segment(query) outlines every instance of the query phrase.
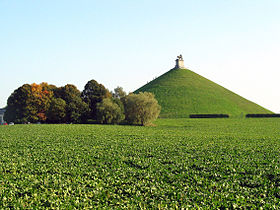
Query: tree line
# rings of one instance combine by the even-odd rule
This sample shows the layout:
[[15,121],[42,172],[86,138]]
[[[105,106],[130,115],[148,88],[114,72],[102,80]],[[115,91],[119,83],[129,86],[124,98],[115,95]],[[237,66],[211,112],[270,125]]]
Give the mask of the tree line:
[[131,93],[127,95],[121,87],[117,87],[111,92],[101,84],[94,80],[89,80],[81,93],[75,85],[70,84],[60,87],[46,83],[36,84],[37,83],[23,85],[17,89],[9,96],[5,113],[4,118],[7,122],[24,123],[34,123],[38,122],[43,123],[91,123],[114,124],[118,124],[122,123],[140,125],[148,125],[158,117],[161,108],[152,93],[146,92],[137,94]]

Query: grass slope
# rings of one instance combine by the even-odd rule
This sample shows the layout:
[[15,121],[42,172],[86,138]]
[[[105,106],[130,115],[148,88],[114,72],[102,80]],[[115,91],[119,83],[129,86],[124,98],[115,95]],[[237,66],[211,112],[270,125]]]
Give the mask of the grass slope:
[[229,114],[232,116],[239,116],[250,113],[272,113],[272,112],[240,96],[213,82],[187,69],[173,69],[135,91],[137,93],[146,91],[154,93],[158,101],[162,108],[160,116],[163,117],[187,117],[191,114]]

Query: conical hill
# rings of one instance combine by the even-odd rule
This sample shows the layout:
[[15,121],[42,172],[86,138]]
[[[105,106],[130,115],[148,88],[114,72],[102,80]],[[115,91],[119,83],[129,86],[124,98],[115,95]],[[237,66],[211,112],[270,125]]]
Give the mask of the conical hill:
[[151,92],[155,94],[155,96],[162,108],[160,116],[163,117],[187,117],[191,114],[228,114],[231,116],[239,116],[251,113],[272,113],[272,112],[240,96],[217,84],[201,76],[190,70],[186,69],[174,68],[135,91],[135,93],[144,92]]

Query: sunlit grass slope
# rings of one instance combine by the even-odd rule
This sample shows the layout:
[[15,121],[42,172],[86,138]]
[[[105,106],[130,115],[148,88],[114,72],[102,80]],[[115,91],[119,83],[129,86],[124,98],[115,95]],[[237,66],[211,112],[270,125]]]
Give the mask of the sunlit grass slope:
[[249,113],[272,113],[272,112],[240,96],[213,82],[197,74],[190,70],[184,69],[173,69],[135,91],[135,93],[147,91],[154,93],[158,101],[162,108],[160,116],[163,117],[187,117],[191,114],[228,114],[231,116],[243,116]]

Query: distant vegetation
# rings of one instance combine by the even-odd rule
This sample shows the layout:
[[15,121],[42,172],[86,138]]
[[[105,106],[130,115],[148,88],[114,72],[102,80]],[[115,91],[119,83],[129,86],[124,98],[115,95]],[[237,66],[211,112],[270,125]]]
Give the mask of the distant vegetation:
[[130,124],[134,124],[147,125],[149,124],[157,118],[160,112],[161,107],[159,106],[157,101],[152,93],[144,92],[145,93],[140,92],[139,94],[131,94],[126,97],[123,99],[125,110],[125,117],[128,123]]
[[277,117],[280,118],[280,114],[247,114],[246,117],[249,118],[273,118]]
[[0,126],[0,183],[0,209],[278,209],[280,201],[280,183],[279,156],[280,146],[279,135],[280,119],[157,119],[155,127],[87,125],[28,125]]
[[225,114],[197,114],[193,115],[190,115],[190,118],[229,118],[229,115]]
[[144,92],[151,92],[155,94],[155,97],[162,108],[161,110],[160,117],[167,118],[172,118],[189,117],[190,114],[211,114],[222,113],[227,114],[231,117],[235,117],[252,113],[266,113],[271,114],[272,112],[248,100],[203,77],[187,69],[173,69],[147,84],[135,91],[135,93]]
[[[25,84],[14,91],[8,99],[5,116],[5,120],[9,122],[24,123],[30,122],[53,123],[78,123],[127,124],[144,125],[151,124],[158,116],[162,118],[183,118],[187,117],[196,118],[238,117],[247,115],[247,117],[274,116],[272,112],[250,101],[195,73],[187,69],[172,69],[134,92],[127,95],[120,86],[111,92],[101,84],[94,80],[88,81],[81,93],[74,85],[69,84],[62,87],[57,87],[46,83],[36,84]],[[216,115],[221,112],[223,115]]]
[[81,93],[74,85],[68,84],[62,87],[57,87],[46,83],[36,84],[25,84],[14,91],[8,99],[6,110],[4,117],[7,122],[24,123],[30,122],[33,123],[37,122],[46,123],[91,123],[114,124],[125,123],[139,125],[145,125],[149,124],[158,117],[160,108],[153,94],[149,93],[132,94],[126,95],[126,94],[121,87],[117,87],[113,92],[109,92],[105,87],[94,80],[89,80],[84,89]]

